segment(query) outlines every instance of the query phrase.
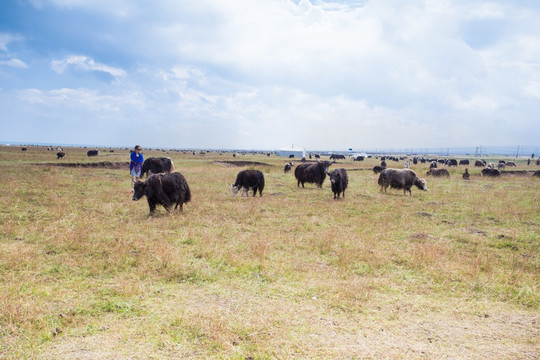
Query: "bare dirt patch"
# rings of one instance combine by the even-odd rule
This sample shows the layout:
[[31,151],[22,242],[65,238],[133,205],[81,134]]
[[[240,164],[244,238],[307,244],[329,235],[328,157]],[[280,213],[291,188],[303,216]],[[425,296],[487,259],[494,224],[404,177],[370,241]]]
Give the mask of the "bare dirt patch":
[[267,163],[251,161],[216,161],[212,164],[228,167],[235,167],[254,166],[274,166],[272,165]]
[[111,169],[125,169],[129,166],[129,162],[120,162],[100,161],[102,162],[80,163],[67,163],[63,162],[61,163],[43,163],[35,164],[33,165],[48,166],[70,167],[73,168],[88,168]]

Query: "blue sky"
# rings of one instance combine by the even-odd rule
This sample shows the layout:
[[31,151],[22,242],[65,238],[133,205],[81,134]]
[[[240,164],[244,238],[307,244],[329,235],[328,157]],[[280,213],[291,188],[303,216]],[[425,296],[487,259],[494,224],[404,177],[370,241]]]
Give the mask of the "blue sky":
[[246,148],[270,149],[295,146],[329,150],[391,148],[536,145],[540,143],[540,7],[539,1],[456,1],[438,0],[412,1],[234,0],[139,0],[5,0],[0,2],[0,141],[131,146],[137,143],[147,147]]

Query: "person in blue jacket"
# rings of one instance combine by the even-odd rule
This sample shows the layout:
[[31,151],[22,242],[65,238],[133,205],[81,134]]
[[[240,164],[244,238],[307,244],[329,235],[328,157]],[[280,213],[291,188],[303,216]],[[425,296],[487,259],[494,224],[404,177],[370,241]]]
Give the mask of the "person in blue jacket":
[[141,152],[141,146],[137,145],[136,145],[133,152],[131,152],[130,159],[131,159],[130,166],[130,173],[132,177],[131,185],[131,189],[133,192],[135,182],[137,182],[141,176],[141,170],[144,159],[143,160],[143,155]]

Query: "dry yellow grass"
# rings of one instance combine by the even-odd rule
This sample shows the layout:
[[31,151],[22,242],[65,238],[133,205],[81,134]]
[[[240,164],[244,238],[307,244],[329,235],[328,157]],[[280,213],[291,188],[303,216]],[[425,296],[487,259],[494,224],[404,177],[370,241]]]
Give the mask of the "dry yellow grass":
[[[412,198],[397,190],[381,195],[371,168],[377,161],[343,162],[338,166],[348,168],[350,183],[344,200],[333,201],[329,186],[297,188],[293,174],[283,174],[284,159],[259,155],[232,156],[209,153],[203,156],[170,152],[176,166],[187,178],[194,197],[182,213],[167,214],[162,208],[150,219],[146,201],[132,202],[128,170],[54,167],[33,164],[56,161],[54,155],[42,148],[32,147],[24,154],[19,148],[0,148],[0,176],[3,186],[0,201],[0,358],[87,359],[145,358],[234,359],[306,358],[321,359],[367,359],[464,358],[533,359],[539,357],[539,288],[540,180],[529,177],[508,176],[500,179],[482,179],[471,166],[472,182],[461,180],[462,169],[451,169],[451,179],[428,179],[428,193],[413,188]],[[258,168],[264,172],[267,184],[262,198],[232,197],[228,187],[240,169],[216,163],[221,160],[246,160],[268,163]],[[127,150],[104,153],[97,159],[86,157],[84,149],[67,149],[65,162],[127,161]],[[412,168],[420,175],[427,170],[424,164]],[[146,151],[145,157],[163,154]]]

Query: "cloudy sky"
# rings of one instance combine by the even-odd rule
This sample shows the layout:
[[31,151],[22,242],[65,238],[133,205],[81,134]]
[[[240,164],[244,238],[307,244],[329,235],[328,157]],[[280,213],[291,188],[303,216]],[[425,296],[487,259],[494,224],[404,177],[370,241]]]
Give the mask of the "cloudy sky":
[[455,147],[485,145],[539,145],[540,137],[540,2],[535,0],[503,1],[451,0],[195,0],[1,0],[0,5],[0,141],[131,146],[272,149],[294,146],[331,150],[389,148]]

